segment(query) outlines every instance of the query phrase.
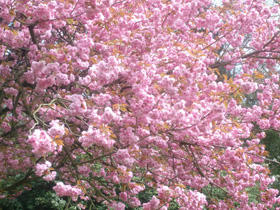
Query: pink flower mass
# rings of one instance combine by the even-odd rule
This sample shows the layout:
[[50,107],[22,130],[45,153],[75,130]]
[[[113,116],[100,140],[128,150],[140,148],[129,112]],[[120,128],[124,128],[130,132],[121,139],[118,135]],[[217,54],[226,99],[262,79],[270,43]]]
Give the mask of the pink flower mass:
[[[10,197],[18,195],[28,186],[30,181],[40,177],[50,183],[55,183],[53,189],[59,197],[70,197],[73,201],[88,200],[117,210],[140,207],[145,210],[168,209],[173,201],[182,209],[267,209],[280,206],[279,192],[271,186],[275,180],[268,167],[268,153],[261,143],[268,130],[280,131],[279,49],[280,45],[279,14],[279,3],[267,3],[262,0],[217,1],[205,0],[133,0],[129,1],[109,0],[65,0],[61,1],[19,0],[0,0],[0,178],[5,184],[0,183],[0,197]],[[140,200],[140,194],[152,188],[155,193],[147,200]],[[258,188],[258,201],[251,202],[250,190]],[[223,196],[216,198],[211,195],[210,190],[222,192]],[[22,174],[23,179],[17,179],[15,174]]]
[[50,152],[54,152],[54,151],[56,148],[56,144],[50,136],[46,132],[42,130],[37,129],[32,133],[34,134],[30,135],[27,142],[31,145],[33,149],[32,150],[33,153],[40,156],[46,155]]

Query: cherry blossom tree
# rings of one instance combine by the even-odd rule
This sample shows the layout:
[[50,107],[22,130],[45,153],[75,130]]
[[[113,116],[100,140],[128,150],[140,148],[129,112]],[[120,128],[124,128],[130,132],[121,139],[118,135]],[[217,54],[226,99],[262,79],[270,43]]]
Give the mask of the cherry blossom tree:
[[[43,0],[0,0],[0,7],[0,166],[0,191],[2,197],[16,196],[29,187],[29,183],[39,177],[55,184],[54,191],[60,196],[68,196],[74,201],[88,200],[103,203],[113,209],[120,209],[141,207],[145,210],[167,209],[171,201],[176,201],[182,209],[267,209],[279,203],[278,191],[269,187],[274,181],[266,164],[268,154],[260,141],[265,135],[264,131],[269,129],[280,130],[280,97],[278,65],[280,53],[280,34],[278,17],[279,4],[268,5],[262,0],[225,0],[220,4],[210,0],[148,0]],[[141,203],[137,195],[148,187],[154,188],[157,193],[148,203]],[[223,192],[223,199],[215,199],[205,193],[205,189],[214,188]],[[254,187],[259,190],[258,202],[249,202],[248,191]],[[256,103],[248,103],[251,96]]]

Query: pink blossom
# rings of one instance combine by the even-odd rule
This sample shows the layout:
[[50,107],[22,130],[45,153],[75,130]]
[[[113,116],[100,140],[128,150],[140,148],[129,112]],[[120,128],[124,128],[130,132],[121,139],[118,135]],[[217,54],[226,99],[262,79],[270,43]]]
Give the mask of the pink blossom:
[[112,202],[110,205],[110,206],[112,209],[125,210],[125,204],[124,204],[120,202]]
[[53,188],[58,195],[61,196],[68,196],[72,197],[73,201],[76,201],[78,197],[78,196],[83,195],[83,193],[81,189],[77,187],[74,186],[74,187],[70,185],[65,185],[64,183],[60,182],[58,182]]
[[36,164],[36,169],[35,173],[37,176],[41,176],[45,175],[45,174],[50,167],[51,167],[51,163],[48,161],[44,162],[46,163],[40,164]]
[[47,153],[54,152],[57,146],[56,144],[47,133],[47,132],[42,130],[36,129],[28,139],[27,143],[31,144],[32,148],[33,148],[32,152],[40,156],[46,155]]
[[52,171],[50,172],[42,178],[47,181],[51,181],[55,180],[56,174],[58,174],[54,171]]
[[270,126],[270,121],[267,119],[262,119],[258,121],[258,125],[259,125],[261,129],[268,129]]
[[131,206],[136,207],[140,206],[141,204],[140,200],[138,198],[134,197],[133,197],[129,199],[129,202]]
[[157,199],[154,195],[151,200],[147,203],[144,203],[143,205],[143,209],[146,210],[150,210],[157,209],[159,207],[160,201],[161,200]]
[[53,120],[53,122],[52,120],[50,124],[51,126],[50,130],[49,128],[48,131],[49,135],[53,138],[57,137],[57,136],[61,138],[64,135],[65,131],[64,125],[58,122],[60,121],[57,120]]
[[72,102],[70,106],[70,109],[75,112],[78,113],[85,113],[87,110],[87,106],[82,95],[74,94],[70,97],[69,96],[69,100],[73,101]]
[[5,88],[4,90],[6,94],[10,94],[14,96],[17,96],[18,92],[18,90],[14,88],[10,87],[11,88]]
[[128,166],[132,166],[133,162],[134,164],[134,160],[131,156],[130,158],[130,155],[127,149],[121,149],[119,150],[118,150],[116,154],[114,154],[115,159],[120,163],[124,163],[123,164]]
[[[269,209],[279,202],[278,192],[272,188],[274,180],[265,163],[267,152],[261,141],[269,129],[280,130],[280,90],[278,64],[279,50],[278,4],[267,4],[260,0],[233,1],[225,0],[221,2],[205,0],[171,1],[151,0],[147,1],[87,0],[56,1],[2,0],[0,4],[0,114],[0,163],[1,179],[12,186],[18,184],[8,179],[12,173],[28,174],[32,171],[46,181],[62,180],[53,188],[59,196],[68,196],[75,201],[92,199],[113,209],[137,208],[166,210],[174,198],[182,209],[229,209],[237,203],[239,209]],[[222,198],[212,202],[211,196],[202,194],[200,190],[212,184],[227,191],[230,199]],[[138,198],[147,185],[158,192],[149,202],[142,204]],[[251,202],[246,192],[258,183],[260,189],[258,203]],[[22,193],[11,190],[2,193],[11,197]],[[20,185],[18,189],[28,189]]]

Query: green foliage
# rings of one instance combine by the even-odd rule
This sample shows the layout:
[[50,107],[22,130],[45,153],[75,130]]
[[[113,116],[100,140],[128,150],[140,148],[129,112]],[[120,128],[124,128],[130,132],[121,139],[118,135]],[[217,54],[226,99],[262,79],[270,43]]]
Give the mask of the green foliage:
[[[266,147],[266,149],[269,153],[269,159],[274,159],[272,160],[280,161],[280,139],[278,131],[270,130],[266,132],[266,138],[263,139],[262,142]],[[269,164],[270,169],[273,175],[279,175],[280,173],[280,168],[278,164],[273,162],[268,162]]]
[[13,210],[22,210],[23,208],[22,204],[16,199],[11,199],[3,198],[5,199],[0,199],[0,210],[3,210],[1,209],[6,210],[4,209]]
[[72,210],[81,210],[77,205],[79,203],[83,204],[89,210],[105,210],[109,209],[102,203],[98,202],[92,198],[90,201],[83,201],[79,200],[78,202],[74,202],[68,197],[61,197],[57,196],[53,189],[54,183],[48,182],[41,179],[36,179],[36,181],[30,182],[31,190],[25,190],[21,195],[16,198],[12,199],[5,198],[0,200],[0,210],[65,210],[63,209]]
[[279,132],[278,132],[274,130],[270,130],[266,131],[266,138],[263,139],[261,143],[262,143],[266,146],[266,150],[270,153],[269,154],[268,158],[271,160],[277,161],[276,162],[268,161],[267,162],[268,165],[271,172],[271,176],[272,174],[276,179],[272,186],[272,187],[278,189],[280,192],[280,183],[279,179],[280,175],[280,166],[277,162],[280,162],[280,139]]
[[[280,139],[279,132],[275,130],[270,130],[266,131],[266,137],[260,142],[266,146],[266,150],[270,153],[269,154],[268,158],[269,160],[265,162],[267,163],[271,172],[271,175],[275,177],[275,181],[272,185],[272,188],[278,189],[280,192],[280,163],[279,165],[280,159]],[[277,206],[275,206],[271,209],[276,209]],[[273,161],[268,161],[271,160]]]
[[[12,175],[6,176],[8,177],[4,180],[0,180],[0,189],[3,190],[6,195],[13,194],[17,192],[22,191],[25,183],[21,181],[24,180],[25,174],[21,173],[18,173],[13,170],[10,170],[10,174]],[[18,185],[16,183],[22,183]]]
[[157,193],[155,189],[147,186],[146,185],[145,190],[141,191],[138,195],[138,197],[141,202],[142,203],[146,203],[150,201],[154,195],[157,195]]
[[107,210],[107,208],[104,204],[100,204],[98,205],[94,208],[91,209],[94,210],[96,209],[97,210]]
[[180,207],[178,203],[174,200],[173,199],[170,203],[168,210],[179,210]]
[[30,183],[32,184],[32,189],[27,191],[25,191],[19,196],[15,199],[1,199],[0,202],[0,208],[4,209],[15,210],[32,210],[36,209],[45,210],[52,210],[63,209],[65,205],[66,201],[61,198],[58,197],[52,190],[53,184],[45,182],[46,181],[40,180],[39,181]]
[[249,201],[249,203],[259,203],[261,198],[260,197],[260,193],[259,184],[256,184],[256,186],[248,188],[247,188],[246,192],[248,193]]
[[48,191],[50,192],[47,192],[43,195],[41,197],[37,197],[35,200],[35,205],[38,206],[44,207],[46,209],[51,209],[49,208],[58,209],[62,209],[65,205],[66,201],[62,199],[57,196],[54,192]]
[[[208,185],[202,189],[202,193],[204,193],[207,197],[208,203],[210,203],[214,201],[225,200],[228,198],[230,198],[223,190],[219,188],[214,186]],[[248,194],[249,199],[249,203],[261,203],[260,196],[259,184],[258,183],[253,187],[247,188],[246,191]],[[235,202],[234,204],[237,208],[241,205],[237,202]]]
[[217,187],[210,185],[207,186],[202,189],[202,193],[206,195],[208,200],[225,200],[228,196],[223,190]]
[[[53,183],[49,183],[44,181],[45,180],[36,180],[36,183],[35,181],[31,183],[33,189],[24,191],[21,195],[14,199],[7,199],[9,198],[0,199],[0,209],[7,210],[5,209],[12,210],[53,210],[64,209],[66,202],[63,198],[58,197],[52,189],[53,185]],[[78,207],[72,205],[70,206],[69,204],[69,209],[76,210],[78,210]],[[72,208],[75,207],[74,209]]]

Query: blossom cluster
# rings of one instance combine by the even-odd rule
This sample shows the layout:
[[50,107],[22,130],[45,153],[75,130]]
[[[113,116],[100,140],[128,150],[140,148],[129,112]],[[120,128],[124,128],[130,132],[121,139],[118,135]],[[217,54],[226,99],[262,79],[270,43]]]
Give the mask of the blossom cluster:
[[[13,192],[20,193],[27,185],[18,186],[10,174],[25,174],[26,178],[36,175],[47,181],[53,181],[57,185],[53,188],[57,195],[71,197],[74,201],[91,199],[112,209],[141,208],[145,210],[168,209],[172,201],[176,201],[181,209],[231,209],[237,206],[241,209],[268,209],[279,204],[279,192],[271,187],[274,181],[266,164],[269,160],[265,146],[261,144],[267,130],[280,131],[279,49],[280,41],[278,22],[279,4],[265,5],[263,0],[242,0],[238,1],[224,0],[218,3],[210,0],[167,1],[157,0],[144,1],[140,0],[125,1],[109,0],[66,0],[60,1],[0,0],[0,177],[4,184],[0,186],[0,196],[13,196]],[[258,203],[250,202],[250,189],[257,187],[260,191]],[[151,188],[156,191],[150,200],[141,200],[139,194]],[[204,190],[208,188],[224,192],[225,196],[218,199]]]

